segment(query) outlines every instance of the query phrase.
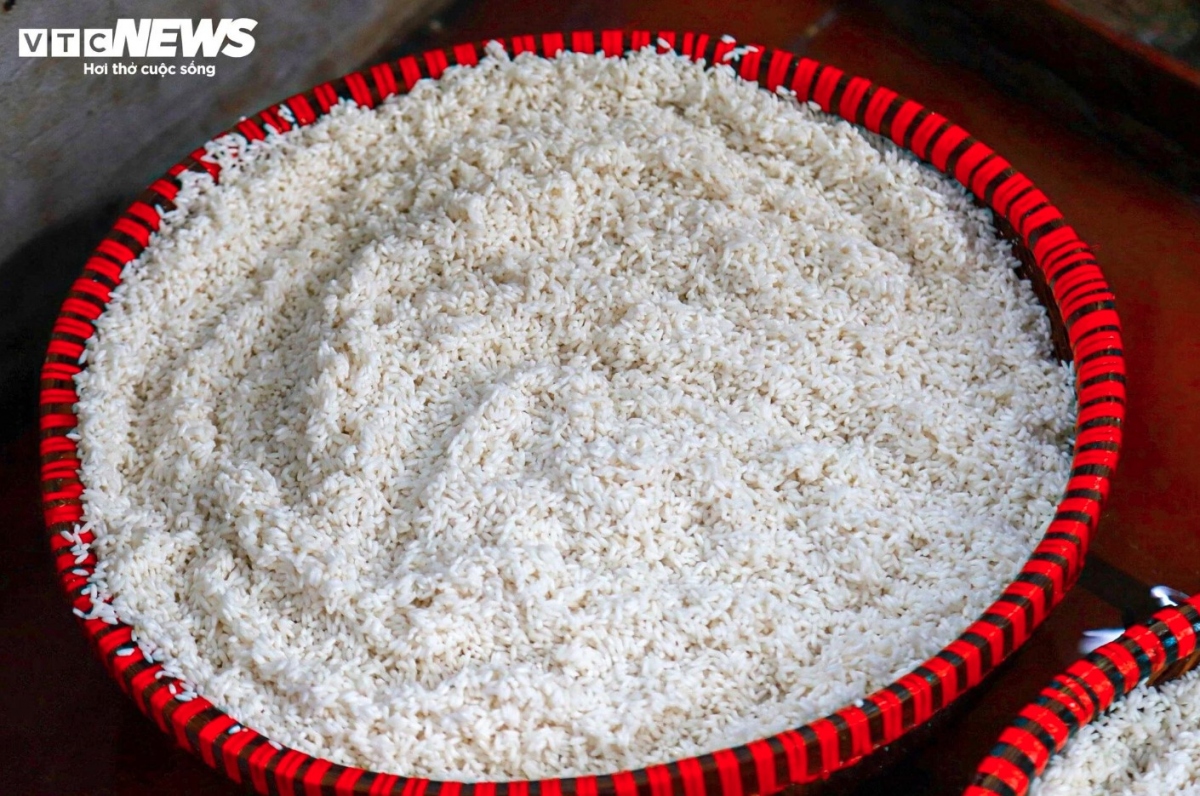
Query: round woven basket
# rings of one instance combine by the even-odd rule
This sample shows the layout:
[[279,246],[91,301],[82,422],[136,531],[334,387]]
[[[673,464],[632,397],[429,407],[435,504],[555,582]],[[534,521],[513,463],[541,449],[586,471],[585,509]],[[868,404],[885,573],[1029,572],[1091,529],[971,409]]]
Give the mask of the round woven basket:
[[[1018,577],[959,638],[910,673],[859,702],[806,725],[743,746],[635,771],[533,782],[458,783],[406,778],[342,766],[277,744],[162,674],[161,666],[145,659],[131,639],[131,628],[93,605],[86,581],[96,565],[90,532],[81,532],[82,503],[74,429],[74,376],[81,371],[80,355],[126,266],[150,246],[162,214],[172,209],[182,171],[206,171],[219,180],[219,169],[197,150],[152,184],[123,214],[89,260],[61,309],[41,374],[41,451],[44,515],[62,586],[107,669],[146,715],[210,766],[261,793],[465,796],[737,796],[772,793],[794,784],[807,792],[835,773],[909,734],[981,680],[1027,639],[1077,579],[1118,457],[1124,408],[1124,367],[1119,325],[1110,291],[1090,251],[1038,188],[995,152],[940,115],[861,77],[779,50],[753,46],[734,65],[740,77],[773,92],[782,86],[829,112],[891,139],[965,185],[979,201],[994,210],[1000,231],[1012,239],[1025,271],[1051,315],[1059,357],[1075,361],[1079,407],[1073,466],[1066,493],[1048,530]],[[232,132],[251,140],[313,123],[343,98],[369,108],[427,78],[436,79],[451,65],[472,66],[484,55],[484,43],[466,44],[378,65],[316,87],[239,122]],[[530,52],[549,59],[566,50],[620,57],[625,53],[651,47],[714,65],[738,45],[729,38],[690,33],[608,30],[523,36],[499,42],[512,56]]]
[[997,744],[980,765],[964,796],[1026,796],[1033,781],[1041,775],[1054,755],[1061,753],[1078,729],[1102,716],[1111,706],[1142,684],[1154,685],[1180,676],[1200,665],[1200,648],[1196,634],[1200,633],[1200,594],[1179,605],[1158,611],[1147,623],[1130,627],[1121,636],[1076,662],[1040,693],[1001,734]]

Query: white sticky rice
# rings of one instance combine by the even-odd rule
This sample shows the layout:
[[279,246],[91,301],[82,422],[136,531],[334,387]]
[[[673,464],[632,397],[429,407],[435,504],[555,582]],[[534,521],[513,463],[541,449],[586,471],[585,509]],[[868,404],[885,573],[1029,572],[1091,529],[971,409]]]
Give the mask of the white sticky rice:
[[1033,796],[1200,796],[1200,671],[1194,671],[1185,676],[1157,687],[1141,685],[1114,705],[1108,714],[1083,728],[1069,741],[1064,754],[1053,759],[1041,779],[1030,791]]
[[246,725],[306,752],[377,770],[441,778],[532,778],[630,769],[742,743],[809,721],[881,687],[952,640],[1000,593],[1043,532],[1068,477],[1074,401],[1071,370],[1051,357],[1048,320],[990,219],[958,186],[877,137],[715,70],[672,56],[516,58],[495,51],[476,69],[456,69],[370,111],[344,104],[317,124],[249,146],[232,136],[208,147],[222,182],[188,172],[175,210],[147,252],[127,270],[89,345],[78,384],[84,501],[102,563],[94,580],[149,654]]

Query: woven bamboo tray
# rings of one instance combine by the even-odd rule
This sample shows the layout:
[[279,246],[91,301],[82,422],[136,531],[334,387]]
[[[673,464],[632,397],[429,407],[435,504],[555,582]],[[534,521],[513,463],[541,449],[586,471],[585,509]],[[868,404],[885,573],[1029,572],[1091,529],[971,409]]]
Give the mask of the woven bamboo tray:
[[[827,717],[748,745],[634,771],[534,782],[457,783],[405,778],[341,766],[282,746],[238,722],[201,696],[182,701],[178,684],[142,656],[127,624],[94,618],[86,581],[96,565],[89,532],[78,543],[67,537],[80,522],[82,511],[77,445],[68,435],[76,426],[73,376],[83,370],[78,358],[125,267],[149,246],[163,214],[173,208],[182,171],[207,172],[219,180],[219,168],[194,152],[156,181],[128,208],[90,258],[63,305],[42,370],[40,427],[44,517],[61,584],[107,670],[149,718],[210,766],[261,793],[459,796],[742,796],[772,793],[793,785],[793,792],[815,793],[830,776],[888,747],[891,756],[923,725],[984,678],[1029,637],[1078,578],[1118,457],[1124,408],[1124,370],[1120,328],[1111,293],[1092,254],[1043,193],[999,155],[942,116],[865,79],[783,51],[759,47],[741,57],[736,68],[741,77],[772,92],[782,85],[827,111],[888,137],[959,181],[996,214],[998,228],[1012,239],[1025,271],[1051,315],[1060,356],[1075,362],[1079,411],[1073,467],[1065,496],[1045,535],[1015,581],[956,641],[891,685]],[[474,66],[485,53],[482,44],[466,44],[378,65],[305,91],[242,121],[231,131],[249,140],[313,123],[343,98],[370,108],[425,78],[437,79],[450,65]],[[690,33],[607,30],[523,36],[499,42],[512,56],[527,52],[551,59],[564,50],[613,56],[650,47],[714,64],[738,44],[722,37]]]
[[1058,676],[1002,733],[997,744],[980,765],[964,796],[1026,796],[1034,779],[1042,775],[1053,755],[1060,754],[1079,728],[1102,716],[1111,706],[1141,684],[1154,685],[1180,676],[1200,665],[1200,648],[1197,637],[1200,632],[1200,598],[1198,594],[1181,605],[1160,610],[1147,623],[1129,628],[1116,640],[1100,647]]

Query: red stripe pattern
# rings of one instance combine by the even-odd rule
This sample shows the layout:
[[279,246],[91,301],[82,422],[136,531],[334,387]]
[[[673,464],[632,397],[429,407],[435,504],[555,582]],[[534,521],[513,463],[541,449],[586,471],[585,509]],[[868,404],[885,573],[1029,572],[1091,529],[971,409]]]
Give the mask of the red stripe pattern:
[[979,766],[972,783],[963,796],[1026,796],[1033,781],[1044,772],[1052,756],[1059,754],[1078,729],[1104,714],[1117,701],[1143,682],[1157,682],[1181,675],[1200,662],[1197,635],[1200,625],[1200,594],[1177,607],[1167,608],[1154,615],[1148,623],[1131,627],[1117,640],[1101,647],[1060,674],[1001,734],[998,743]]
[[[781,85],[854,123],[888,137],[959,181],[1019,234],[1021,245],[1031,253],[1066,327],[1075,364],[1080,415],[1069,489],[1044,537],[1016,581],[959,639],[897,682],[828,717],[750,745],[632,772],[529,783],[456,783],[409,779],[351,769],[272,744],[262,734],[241,726],[202,697],[181,701],[181,687],[128,643],[129,627],[100,619],[84,589],[97,560],[86,549],[92,534],[81,532],[79,545],[61,535],[73,532],[82,515],[76,444],[66,435],[75,427],[73,376],[82,369],[79,356],[125,267],[151,245],[162,215],[173,208],[183,170],[221,176],[199,149],[144,191],[117,222],[91,258],[63,304],[41,374],[41,454],[44,515],[62,586],[109,672],[149,717],[212,767],[262,793],[345,794],[394,794],[398,796],[524,796],[533,785],[542,796],[737,796],[763,794],[824,779],[917,727],[983,678],[1023,642],[1076,581],[1118,458],[1125,404],[1123,349],[1113,297],[1091,252],[1038,190],[1001,157],[953,123],[892,91],[807,58],[759,46],[730,63],[739,76],[772,91]],[[230,133],[251,141],[291,127],[310,125],[343,100],[370,108],[426,79],[435,79],[451,66],[472,66],[485,55],[485,45],[494,41],[514,56],[525,52],[552,59],[564,50],[618,57],[641,47],[712,64],[735,44],[707,34],[609,30],[554,33],[462,45],[380,65],[310,89],[241,122]]]

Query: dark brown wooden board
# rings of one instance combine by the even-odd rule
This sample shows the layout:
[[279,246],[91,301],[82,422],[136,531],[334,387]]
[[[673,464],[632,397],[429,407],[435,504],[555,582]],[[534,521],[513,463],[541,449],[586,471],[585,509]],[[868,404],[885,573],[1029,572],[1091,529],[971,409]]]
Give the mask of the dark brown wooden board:
[[1064,124],[1110,142],[1188,190],[1200,190],[1200,69],[1189,63],[1105,23],[1102,15],[1080,10],[1105,5],[1094,0],[916,0],[869,0],[870,7],[922,47],[932,58],[959,63],[983,74],[1005,92],[1052,111]]

